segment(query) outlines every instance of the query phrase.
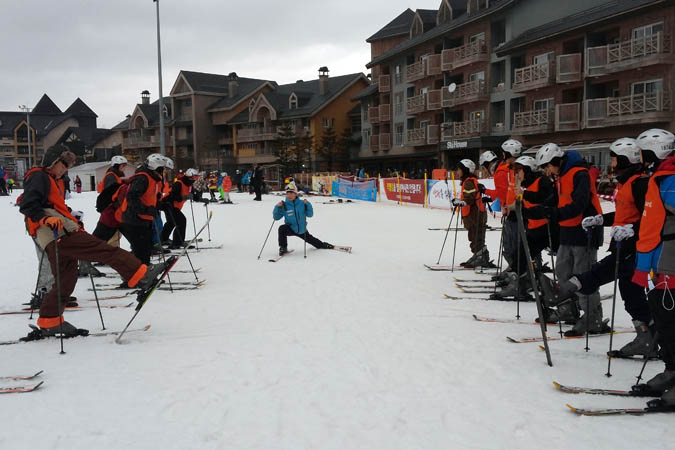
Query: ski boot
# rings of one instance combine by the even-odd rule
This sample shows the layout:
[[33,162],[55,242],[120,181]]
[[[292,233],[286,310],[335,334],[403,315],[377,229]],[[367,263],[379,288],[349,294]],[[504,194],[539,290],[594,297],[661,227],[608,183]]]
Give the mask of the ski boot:
[[279,256],[282,256],[288,253],[288,251],[287,247],[280,247],[279,250]]
[[322,248],[325,249],[334,249],[334,245],[330,244],[331,243],[324,242]]
[[504,283],[501,286],[505,286],[509,281],[510,280],[509,275],[512,271],[510,267],[507,267],[506,269],[499,273],[491,277],[491,281],[494,281],[498,283]]
[[584,311],[584,315],[577,320],[572,329],[568,330],[563,334],[567,337],[576,337],[583,336],[587,330],[589,334],[598,334],[609,333],[611,329],[608,324],[609,320],[602,318],[602,308],[600,307],[592,311]]
[[658,399],[651,400],[646,403],[649,408],[657,408],[664,411],[675,411],[675,388],[670,388]]
[[635,356],[639,356],[653,358],[657,358],[658,354],[651,347],[653,336],[651,331],[645,323],[641,321],[634,320],[633,324],[636,330],[637,334],[636,338],[632,341],[628,343],[618,350],[613,350],[607,353],[608,357],[621,358],[629,358]]
[[78,277],[86,277],[91,276],[96,278],[101,277],[105,277],[105,274],[96,269],[91,262],[82,260],[80,260],[78,270]]
[[573,276],[569,280],[563,281],[559,281],[557,286],[552,289],[553,290],[552,294],[551,301],[552,306],[556,306],[564,301],[569,299],[573,297],[577,291],[581,290],[581,283],[577,278]]
[[463,263],[460,263],[461,266],[467,268],[473,268],[481,266],[489,261],[489,256],[487,248],[483,247],[474,254],[470,259]]
[[631,390],[634,392],[638,392],[642,395],[649,396],[662,396],[666,391],[670,390],[672,391],[675,386],[675,371],[667,371],[660,373],[645,383],[643,383],[632,386]]
[[[61,337],[62,334],[64,338],[69,338],[77,336],[87,336],[90,332],[85,329],[78,329],[68,322],[61,319],[61,323],[50,327],[39,327],[31,324],[29,325],[33,330],[26,336],[19,340],[24,342],[43,339],[49,337]],[[38,322],[42,321],[38,318]]]

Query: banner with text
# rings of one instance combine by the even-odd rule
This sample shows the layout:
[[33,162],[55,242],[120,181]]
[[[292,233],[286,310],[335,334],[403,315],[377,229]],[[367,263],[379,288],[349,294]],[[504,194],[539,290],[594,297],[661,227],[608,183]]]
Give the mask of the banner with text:
[[332,195],[339,197],[373,202],[377,201],[377,190],[373,188],[355,188],[350,185],[350,183],[339,183],[334,181],[332,184]]
[[[427,180],[428,198],[428,204],[430,208],[452,209],[451,203],[451,199],[455,197],[459,198],[461,194],[461,183],[458,179],[454,183],[454,191],[453,188],[453,180]],[[480,179],[479,183],[484,185],[488,189],[494,189],[494,183],[492,179]]]
[[335,176],[329,176],[312,176],[312,190],[321,194],[326,195],[331,195],[332,185],[333,181],[335,181]]
[[425,199],[424,180],[399,179],[395,178],[383,178],[381,181],[381,191],[383,195],[383,200],[396,201],[400,201],[404,203],[411,203],[424,205]]

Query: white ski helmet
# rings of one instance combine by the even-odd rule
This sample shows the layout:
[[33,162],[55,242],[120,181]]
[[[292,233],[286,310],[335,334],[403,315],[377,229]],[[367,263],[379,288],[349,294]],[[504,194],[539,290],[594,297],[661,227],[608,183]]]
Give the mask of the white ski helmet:
[[640,148],[636,144],[636,140],[631,138],[621,138],[612,143],[610,147],[610,155],[619,158],[625,158],[628,163],[623,166],[626,166],[633,164],[637,164],[641,162]]
[[[459,162],[460,167],[469,171],[469,173],[473,174],[476,169],[476,165],[475,164],[472,160],[468,159],[464,159]],[[469,174],[465,174],[463,175],[467,175]]]
[[661,129],[651,129],[640,134],[636,140],[637,146],[643,151],[650,151],[660,160],[666,159],[675,149],[674,143],[675,141],[675,137],[671,132]]
[[530,156],[521,156],[515,160],[515,164],[527,167],[533,172],[536,172],[538,169],[536,159]]
[[111,164],[114,165],[128,164],[128,161],[124,156],[118,155],[111,157]]
[[484,151],[486,152],[482,153],[479,159],[479,165],[481,166],[487,163],[487,164],[491,163],[497,159],[497,157],[495,153],[491,151]]
[[185,176],[190,177],[194,177],[199,175],[198,171],[197,170],[193,168],[186,169]]
[[174,167],[174,163],[172,159],[168,157],[164,156],[165,160],[166,158],[166,162],[165,166],[170,169],[173,170],[175,166]]
[[564,153],[559,147],[559,146],[553,143],[548,143],[543,146],[537,151],[535,159],[536,163],[539,167],[543,166],[551,162],[554,158],[559,157],[563,157]]
[[167,158],[158,153],[155,153],[148,156],[146,160],[147,166],[152,170],[156,170],[161,167],[167,166]]
[[502,144],[502,148],[504,152],[508,153],[511,157],[516,156],[521,152],[522,148],[522,144],[517,140],[513,139],[509,139]]

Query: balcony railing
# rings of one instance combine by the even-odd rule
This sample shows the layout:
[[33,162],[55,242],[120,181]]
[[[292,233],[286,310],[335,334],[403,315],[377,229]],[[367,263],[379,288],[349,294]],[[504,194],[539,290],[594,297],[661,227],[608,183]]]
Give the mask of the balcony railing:
[[381,133],[379,136],[379,149],[382,150],[387,150],[391,149],[391,134],[389,133]]
[[445,88],[442,89],[443,96],[442,103],[442,107],[451,107],[462,104],[479,101],[488,100],[488,95],[486,85],[484,80],[474,80],[457,86],[455,91],[451,93]]
[[440,136],[440,125],[428,125],[427,128],[427,143],[430,144],[436,144],[439,142]]
[[406,109],[408,114],[415,114],[424,111],[426,106],[426,94],[421,94],[413,97],[409,97],[406,101]]
[[221,145],[230,145],[234,143],[233,137],[229,136],[227,137],[222,137],[218,139],[218,144]]
[[389,104],[381,104],[383,105],[379,105],[379,118],[380,122],[389,122],[391,119],[391,105]]
[[423,127],[421,128],[416,128],[407,130],[407,136],[406,141],[408,145],[416,146],[421,145],[426,145],[426,136],[427,128]]
[[239,130],[237,136],[238,142],[247,142],[269,140],[273,140],[277,138],[277,132],[276,128],[272,127],[258,127],[254,128],[245,128]]
[[441,73],[441,54],[435,54],[427,57],[427,61],[426,65],[427,71],[427,76],[437,75]]
[[553,68],[554,64],[551,60],[544,63],[536,64],[516,69],[514,75],[514,82],[512,88],[513,92],[521,92],[544,87],[551,85],[553,82],[553,76],[554,72]]
[[582,68],[582,55],[578,53],[576,54],[561,55],[557,57],[557,66],[556,79],[557,83],[563,83],[576,82],[581,80]]
[[379,123],[380,120],[379,115],[379,107],[375,106],[376,107],[369,107],[368,110],[368,122],[372,124]]
[[371,151],[379,151],[380,147],[379,146],[379,135],[371,135],[369,139],[369,147]]
[[660,121],[672,121],[672,107],[670,91],[659,91],[657,92],[620,97],[585,100],[584,105],[584,124],[586,128],[591,128],[632,124],[639,124]]
[[427,96],[427,105],[426,109],[431,111],[432,110],[437,110],[442,108],[442,89],[437,89],[439,90],[434,90],[428,91]]
[[647,65],[666,63],[673,63],[672,44],[670,36],[660,32],[653,35],[633,39],[610,45],[588,48],[586,52],[586,72],[588,76],[598,76],[629,69],[643,67]]
[[441,124],[442,134],[442,140],[445,141],[461,138],[466,138],[480,136],[486,129],[485,121],[481,119],[473,119],[471,120],[456,122],[449,122]]
[[560,104],[556,105],[555,126],[555,131],[568,131],[579,130],[581,125],[581,112],[580,103],[569,103],[565,104]]
[[444,71],[449,71],[465,65],[477,62],[485,62],[489,61],[488,48],[484,40],[477,40],[455,48],[443,50],[441,54],[441,69]]
[[554,109],[543,109],[539,110],[536,110],[514,113],[514,121],[512,129],[513,133],[520,134],[535,134],[551,132],[554,130]]
[[425,60],[421,60],[417,62],[412,64],[411,64],[406,67],[406,81],[411,82],[421,79],[425,77]]
[[178,122],[191,122],[192,120],[192,113],[190,112],[185,112],[175,117],[175,120]]
[[390,92],[391,88],[391,76],[389,75],[380,75],[378,78],[378,82],[379,86],[378,90],[382,93],[386,93]]
[[149,146],[151,142],[151,136],[131,136],[124,139],[124,144],[126,148],[135,147],[142,147]]

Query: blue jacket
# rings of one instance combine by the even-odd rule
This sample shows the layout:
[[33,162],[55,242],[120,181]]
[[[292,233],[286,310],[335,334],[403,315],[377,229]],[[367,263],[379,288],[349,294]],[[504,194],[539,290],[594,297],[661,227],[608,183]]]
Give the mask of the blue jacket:
[[313,216],[313,208],[310,202],[296,198],[294,202],[287,199],[283,200],[284,206],[275,205],[273,213],[274,220],[278,220],[284,217],[285,219],[285,224],[289,225],[296,234],[304,234],[306,230],[306,219]]

